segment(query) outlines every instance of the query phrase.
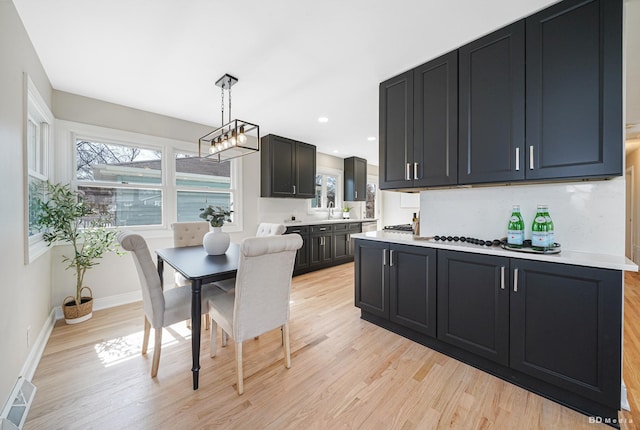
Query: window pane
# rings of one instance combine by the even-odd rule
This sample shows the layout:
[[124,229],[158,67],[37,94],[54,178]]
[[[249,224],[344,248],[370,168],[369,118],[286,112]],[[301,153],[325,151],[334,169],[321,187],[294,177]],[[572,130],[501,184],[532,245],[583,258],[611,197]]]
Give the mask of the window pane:
[[[103,215],[109,215],[112,221],[112,225],[119,226],[159,225],[162,221],[162,194],[161,190],[152,190],[121,188],[104,188],[80,186],[77,190],[83,194],[85,199],[96,213]],[[87,218],[86,222],[92,221]]]
[[38,199],[43,199],[45,194],[45,181],[32,177],[28,177],[28,210],[29,216],[28,235],[32,236],[43,231],[43,229],[38,229],[35,225],[35,221],[38,214],[37,205]]
[[336,188],[337,181],[337,177],[328,175],[326,175],[326,180],[327,208],[332,201],[334,208],[336,205],[336,198],[337,186]]
[[315,196],[312,200],[311,203],[311,207],[314,208],[320,208],[322,204],[322,184],[323,176],[321,175],[316,175],[315,180]]
[[207,158],[201,158],[184,154],[176,154],[176,185],[181,186],[202,187],[220,189],[231,189],[231,161],[220,162]]
[[377,184],[367,183],[366,202],[366,209],[365,218],[375,218],[375,203]]
[[118,183],[134,183],[161,184],[161,152],[133,147],[80,140],[76,141],[76,176],[78,180],[87,181],[102,181]]
[[28,169],[32,171],[39,172],[38,167],[38,154],[39,150],[38,145],[38,125],[28,118],[27,125],[27,147]]
[[[227,209],[232,208],[232,201],[230,193],[199,192],[177,191],[177,222],[194,221],[203,221],[199,216],[202,208],[208,205],[217,206]],[[230,217],[233,219],[233,212]]]

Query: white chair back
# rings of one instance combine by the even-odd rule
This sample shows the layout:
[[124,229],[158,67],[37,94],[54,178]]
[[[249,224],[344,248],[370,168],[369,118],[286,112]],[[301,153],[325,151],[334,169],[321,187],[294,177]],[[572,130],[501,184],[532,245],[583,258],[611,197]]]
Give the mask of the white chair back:
[[286,227],[282,224],[272,223],[260,223],[256,233],[256,237],[270,236],[275,235],[282,235],[286,231]]
[[197,221],[193,222],[176,222],[171,225],[173,232],[174,247],[184,247],[189,246],[202,245],[204,236],[209,230],[209,223],[206,221]]
[[296,234],[286,235],[258,237],[244,239],[241,246],[241,253],[236,278],[233,323],[233,331],[231,335],[236,342],[240,342],[279,327],[288,322],[289,316],[289,300],[294,262],[297,250],[302,246],[302,238]]
[[154,328],[158,328],[163,327],[164,317],[165,300],[157,270],[152,258],[146,242],[142,236],[128,231],[122,231],[118,233],[117,239],[123,249],[132,253],[140,281],[142,291],[143,307],[148,320]]

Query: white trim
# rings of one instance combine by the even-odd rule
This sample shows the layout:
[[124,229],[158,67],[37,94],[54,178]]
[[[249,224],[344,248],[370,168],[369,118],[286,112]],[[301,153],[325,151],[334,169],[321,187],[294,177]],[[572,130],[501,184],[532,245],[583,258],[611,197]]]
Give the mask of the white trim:
[[[52,151],[55,117],[40,94],[37,88],[27,73],[25,73],[23,82],[24,88],[23,133],[23,169],[24,173],[23,178],[23,222],[24,248],[24,265],[30,264],[46,252],[46,245],[42,236],[34,238],[29,236],[29,177],[33,176],[42,180],[50,179],[53,170]],[[29,144],[27,140],[28,132],[27,133],[29,116],[40,124],[45,124],[44,130],[37,128],[46,134],[41,134],[43,153],[41,159],[43,163],[40,171],[33,175],[29,168]]]
[[19,375],[30,381],[33,377],[37,368],[52,331],[55,324],[55,313],[53,309],[50,313],[38,335],[22,368]]
[[627,389],[623,379],[621,389],[621,408],[628,411],[631,411],[629,401],[628,403]]
[[[93,311],[97,311],[131,303],[141,301],[142,297],[140,289],[132,292],[100,298],[94,298]],[[61,307],[62,306],[56,306],[52,312],[55,312],[55,319],[58,320],[65,319]]]
[[[318,166],[317,168],[316,175],[322,175],[335,176],[336,180],[335,213],[340,212],[342,207],[344,206],[343,193],[344,174],[343,170],[328,167]],[[328,214],[329,209],[325,207],[326,203],[326,182],[324,180],[322,185],[323,191],[322,198],[325,200],[320,202],[323,207],[315,208],[311,206],[313,199],[307,199],[307,212],[311,215],[316,215],[324,213]],[[314,190],[315,188],[315,177],[314,179]]]
[[[161,224],[149,226],[128,226],[127,229],[146,232],[152,232],[164,236],[163,232],[171,235],[170,225],[176,221],[177,204],[175,195],[178,189],[185,190],[195,187],[176,187],[173,161],[176,153],[197,154],[197,148],[193,143],[121,130],[113,129],[63,120],[56,120],[56,154],[61,156],[56,161],[56,170],[60,175],[58,182],[70,182],[74,187],[80,185],[87,186],[98,185],[114,187],[126,187],[140,189],[160,189],[162,193],[163,207]],[[162,152],[161,166],[162,172],[161,184],[137,184],[125,185],[113,183],[101,183],[76,180],[74,171],[75,155],[75,138],[79,138],[118,145],[133,146]],[[242,158],[231,160],[232,183],[234,187],[229,189],[219,190],[209,189],[205,187],[196,190],[203,192],[227,192],[232,193],[233,200],[234,222],[226,224],[224,230],[228,232],[241,232],[243,228],[242,205],[243,199],[242,176]]]

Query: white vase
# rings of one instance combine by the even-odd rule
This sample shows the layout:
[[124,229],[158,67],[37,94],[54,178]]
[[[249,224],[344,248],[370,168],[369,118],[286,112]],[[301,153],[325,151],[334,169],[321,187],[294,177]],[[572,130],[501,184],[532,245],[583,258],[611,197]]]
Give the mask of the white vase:
[[212,231],[205,234],[203,240],[203,246],[207,254],[212,255],[220,255],[225,254],[229,246],[230,242],[230,237],[227,233],[222,231],[222,227],[212,227]]

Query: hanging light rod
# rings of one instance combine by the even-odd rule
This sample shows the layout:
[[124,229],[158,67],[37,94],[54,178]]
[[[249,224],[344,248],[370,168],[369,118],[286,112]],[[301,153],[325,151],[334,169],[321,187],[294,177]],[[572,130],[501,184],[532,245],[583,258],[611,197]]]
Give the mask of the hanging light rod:
[[[237,119],[231,120],[231,87],[237,83],[238,79],[228,74],[226,74],[217,80],[215,85],[221,88],[221,122],[222,126],[203,136],[199,140],[198,148],[199,150],[199,157],[212,159],[221,162],[259,151],[259,143],[260,139],[259,126],[242,120]],[[225,89],[228,93],[228,116],[229,120],[225,124]]]

